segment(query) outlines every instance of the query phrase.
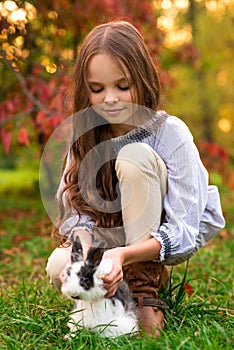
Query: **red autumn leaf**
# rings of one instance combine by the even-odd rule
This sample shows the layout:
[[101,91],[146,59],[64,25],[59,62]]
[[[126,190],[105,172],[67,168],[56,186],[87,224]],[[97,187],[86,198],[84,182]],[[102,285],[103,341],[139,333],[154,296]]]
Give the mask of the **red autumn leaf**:
[[225,161],[228,161],[229,159],[228,154],[225,149],[220,147],[219,152],[220,158]]
[[17,254],[24,248],[21,247],[15,247],[8,249],[4,249],[3,252],[5,255],[15,256]]
[[49,101],[51,98],[51,92],[48,86],[42,86],[41,84],[40,97],[43,103],[49,103]]
[[43,68],[39,66],[35,66],[34,68],[33,66],[32,74],[36,76],[40,74],[38,73],[41,73],[42,69]]
[[41,110],[37,113],[36,118],[36,123],[40,125],[41,123],[42,125],[44,121],[47,117],[46,112],[43,110]]
[[160,81],[163,87],[167,87],[166,86],[170,87],[174,87],[176,84],[175,80],[174,80],[166,70],[161,70],[160,75]]
[[28,138],[27,131],[23,126],[22,129],[21,127],[18,135],[18,142],[21,144],[25,144],[23,145],[29,146],[30,142]]
[[54,129],[61,123],[63,119],[62,118],[61,114],[59,112],[51,118],[51,125],[53,128]]
[[1,132],[1,137],[5,152],[7,153],[5,154],[8,154],[10,150],[10,146],[12,137],[12,132],[7,132],[6,130],[2,129]]
[[223,240],[231,240],[231,238],[232,238],[230,233],[227,233],[229,232],[225,229],[224,229],[220,231],[220,235]]
[[7,101],[6,102],[6,108],[8,113],[13,113],[15,111],[15,107],[13,101],[9,100]]
[[185,282],[184,285],[184,291],[190,298],[191,296],[194,292],[192,286],[187,282]]
[[219,146],[217,144],[211,143],[210,143],[208,151],[209,151],[209,155],[214,157],[219,155]]

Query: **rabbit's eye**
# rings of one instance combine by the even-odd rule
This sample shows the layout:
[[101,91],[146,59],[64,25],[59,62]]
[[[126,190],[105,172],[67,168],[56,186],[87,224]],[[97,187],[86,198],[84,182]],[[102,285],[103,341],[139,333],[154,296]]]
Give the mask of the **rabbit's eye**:
[[85,290],[89,290],[92,286],[93,288],[93,279],[86,276],[82,276],[80,279],[80,284]]
[[88,277],[81,277],[80,282],[83,284],[87,284],[89,280]]

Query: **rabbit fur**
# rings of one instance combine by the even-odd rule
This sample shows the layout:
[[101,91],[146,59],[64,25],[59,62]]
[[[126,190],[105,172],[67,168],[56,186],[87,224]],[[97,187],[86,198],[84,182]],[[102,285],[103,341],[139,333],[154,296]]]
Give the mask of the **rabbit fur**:
[[78,329],[85,328],[95,333],[99,333],[103,337],[115,337],[126,334],[132,334],[138,331],[136,308],[135,304],[131,296],[131,293],[125,281],[121,282],[114,297],[108,298],[104,297],[107,292],[104,288],[102,278],[112,270],[112,263],[110,259],[101,260],[105,249],[105,242],[103,241],[92,245],[88,252],[86,260],[83,259],[83,249],[78,237],[73,244],[71,256],[71,263],[66,268],[64,281],[61,288],[61,292],[66,296],[73,299],[75,303],[68,326],[70,329],[70,334],[65,338],[74,337]]

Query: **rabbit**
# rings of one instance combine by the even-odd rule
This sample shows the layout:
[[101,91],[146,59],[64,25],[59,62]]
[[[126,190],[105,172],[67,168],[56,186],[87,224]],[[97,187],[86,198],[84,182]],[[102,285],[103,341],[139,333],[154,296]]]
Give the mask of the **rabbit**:
[[101,241],[95,244],[89,249],[86,260],[83,259],[83,249],[78,237],[72,247],[71,262],[65,269],[64,279],[62,284],[61,291],[65,296],[73,299],[75,303],[68,326],[70,329],[70,334],[64,337],[67,339],[75,336],[78,329],[85,328],[94,333],[98,333],[103,337],[115,337],[126,334],[135,334],[138,330],[138,323],[137,319],[136,306],[131,296],[130,289],[125,281],[121,282],[114,297],[108,298],[104,297],[107,292],[103,286],[103,282],[102,278],[112,270],[112,263],[110,259],[102,260],[102,257],[105,250],[105,242]]

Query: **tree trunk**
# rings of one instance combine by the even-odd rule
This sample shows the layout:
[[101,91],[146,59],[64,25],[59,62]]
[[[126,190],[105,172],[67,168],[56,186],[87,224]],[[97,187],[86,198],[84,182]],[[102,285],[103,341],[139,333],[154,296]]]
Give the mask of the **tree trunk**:
[[[197,65],[196,70],[196,76],[199,83],[199,98],[201,109],[203,125],[202,136],[203,134],[203,139],[207,140],[211,142],[214,140],[213,119],[213,114],[211,104],[209,98],[207,98],[206,89],[206,72],[203,67],[202,63]],[[192,30],[193,43],[196,47],[197,42],[196,38],[197,34],[196,22],[197,16],[198,6],[204,6],[199,4],[198,4],[193,0],[189,0],[189,7],[188,16],[189,20]],[[202,56],[200,59],[202,60]]]

